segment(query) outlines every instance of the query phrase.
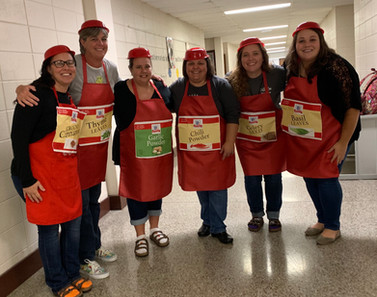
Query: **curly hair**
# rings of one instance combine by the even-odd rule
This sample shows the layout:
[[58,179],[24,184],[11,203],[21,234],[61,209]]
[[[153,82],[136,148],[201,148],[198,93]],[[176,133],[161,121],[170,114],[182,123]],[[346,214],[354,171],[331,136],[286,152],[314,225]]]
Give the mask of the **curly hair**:
[[[318,74],[329,61],[331,54],[335,54],[335,51],[328,46],[321,31],[313,27],[312,30],[318,35],[320,44],[320,49],[315,61],[311,64],[310,68],[307,73],[307,78],[309,83],[312,83],[312,78]],[[288,79],[293,76],[299,76],[300,59],[296,51],[296,45],[299,33],[294,35],[293,40],[288,52],[285,62],[287,71],[287,75]]]
[[[237,56],[237,66],[227,78],[229,81],[237,97],[239,98],[248,94],[249,88],[248,79],[249,79],[248,75],[246,71],[242,65],[242,58],[243,48],[238,51]],[[270,71],[271,67],[269,64],[269,58],[267,52],[265,48],[259,44],[258,45],[261,51],[263,59],[262,66],[261,65],[262,71],[266,72]]]

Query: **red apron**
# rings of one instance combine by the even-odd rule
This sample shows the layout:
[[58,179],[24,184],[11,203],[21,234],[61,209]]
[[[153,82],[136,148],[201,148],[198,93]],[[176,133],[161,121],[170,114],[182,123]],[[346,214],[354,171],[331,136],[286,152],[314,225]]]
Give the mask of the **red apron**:
[[[220,142],[218,146],[218,150],[215,149],[216,145],[212,145],[213,150],[183,150],[180,143],[182,140],[179,132],[177,128],[178,150],[178,171],[179,183],[182,189],[188,191],[213,191],[226,189],[233,185],[236,177],[235,168],[235,159],[234,155],[230,156],[223,160],[220,151],[222,145],[225,141],[226,131],[226,123],[224,119],[220,117]],[[187,96],[189,81],[186,85],[184,95],[178,113],[178,124],[180,120],[180,117],[191,116],[199,118],[207,116],[215,116],[219,117],[218,111],[212,95],[211,85],[209,80],[207,80],[208,96]]]
[[[69,221],[81,216],[82,212],[82,203],[80,183],[77,171],[77,158],[76,154],[65,154],[54,152],[52,144],[55,135],[55,131],[50,133],[40,140],[29,145],[30,162],[33,175],[44,187],[45,191],[40,193],[43,199],[40,203],[31,202],[27,197],[26,202],[27,217],[29,222],[39,225],[50,225],[62,223]],[[60,108],[68,107],[69,109],[76,108],[73,104],[72,105],[58,103]]]
[[172,188],[173,168],[173,159],[171,134],[172,124],[172,117],[156,87],[151,83],[159,96],[159,99],[140,100],[138,95],[136,85],[132,79],[132,84],[137,103],[135,117],[131,124],[127,128],[120,132],[120,168],[121,166],[120,178],[119,195],[125,197],[144,202],[157,200],[166,196],[170,193]]
[[[100,183],[105,180],[106,168],[107,162],[108,142],[104,142],[91,145],[79,146],[78,153],[78,168],[82,191]],[[105,65],[103,64],[104,71],[106,76],[107,83],[103,84],[91,83],[87,83],[87,69],[85,56],[82,54],[83,76],[83,87],[79,107],[89,107],[102,106],[108,104],[112,104],[114,101],[114,96],[109,81]]]
[[282,115],[282,111],[274,106],[270,95],[265,71],[263,73],[263,78],[265,93],[249,96],[244,96],[240,98],[241,116],[245,121],[250,122],[251,117],[254,119],[253,126],[257,128],[260,127],[263,120],[262,117],[268,112],[272,113],[269,117],[272,121],[274,133],[272,141],[260,139],[256,140],[244,137],[244,135],[239,132],[237,136],[236,145],[237,150],[245,176],[258,175],[268,175],[282,173],[286,168],[285,136],[282,132],[280,123]]
[[[291,77],[284,92],[284,98],[287,98],[303,102],[320,104],[320,114],[321,118],[319,124],[323,126],[321,133],[313,133],[313,138],[307,138],[296,136],[289,134],[283,125],[283,129],[287,134],[287,170],[296,175],[312,178],[332,178],[340,176],[336,161],[330,163],[333,153],[326,153],[340,138],[341,132],[341,125],[332,114],[330,107],[321,103],[317,90],[317,77],[314,77],[311,84],[305,78]],[[284,113],[285,100],[283,99],[282,104]],[[300,133],[297,127],[295,131]],[[299,107],[297,111],[301,112]]]

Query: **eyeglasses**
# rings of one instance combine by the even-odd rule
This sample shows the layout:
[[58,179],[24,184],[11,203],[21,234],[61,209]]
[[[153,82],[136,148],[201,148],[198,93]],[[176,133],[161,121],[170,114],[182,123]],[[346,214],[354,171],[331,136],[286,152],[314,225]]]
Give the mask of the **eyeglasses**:
[[55,67],[60,68],[64,67],[65,63],[68,67],[74,67],[75,65],[75,61],[73,60],[69,60],[65,61],[61,60],[55,60],[57,61],[53,61],[50,63],[55,65]]

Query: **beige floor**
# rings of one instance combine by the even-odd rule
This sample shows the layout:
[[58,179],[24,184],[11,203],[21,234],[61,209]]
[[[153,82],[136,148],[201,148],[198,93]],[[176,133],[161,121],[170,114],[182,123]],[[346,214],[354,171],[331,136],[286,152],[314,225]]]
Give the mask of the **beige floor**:
[[[200,207],[195,193],[183,192],[176,183],[173,192],[164,199],[160,228],[170,236],[171,244],[165,248],[159,248],[151,243],[149,256],[141,259],[135,257],[133,252],[135,236],[134,231],[130,224],[127,209],[109,212],[100,222],[103,235],[103,245],[117,252],[119,260],[110,264],[104,264],[110,273],[110,278],[94,281],[94,289],[84,296],[256,296],[292,297],[297,296],[336,296],[355,297],[377,296],[377,181],[341,181],[344,194],[342,210],[342,237],[331,246],[317,246],[314,238],[306,238],[303,233],[307,226],[315,221],[315,211],[306,190],[302,179],[286,173],[283,174],[284,200],[281,212],[282,232],[270,234],[266,226],[258,233],[249,232],[246,225],[250,217],[243,184],[243,176],[238,165],[238,177],[236,183],[229,191],[228,216],[226,222],[229,232],[234,238],[233,245],[224,245],[214,238],[199,238],[196,233],[201,224],[199,216]],[[52,296],[44,281],[42,268],[9,296]]]

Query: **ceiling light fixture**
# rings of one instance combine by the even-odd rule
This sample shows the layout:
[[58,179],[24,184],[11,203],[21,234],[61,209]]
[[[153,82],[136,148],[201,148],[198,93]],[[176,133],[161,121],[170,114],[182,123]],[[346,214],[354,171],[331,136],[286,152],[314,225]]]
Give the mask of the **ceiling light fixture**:
[[225,11],[224,14],[229,15],[234,14],[238,14],[245,13],[262,11],[267,10],[277,9],[289,7],[291,6],[291,3],[283,3],[281,4],[270,5],[264,6],[253,7],[242,9],[240,9]]
[[273,36],[269,37],[259,38],[262,42],[264,40],[279,39],[285,38],[288,36],[286,35],[281,35],[277,36]]
[[282,28],[286,28],[289,26],[287,25],[279,25],[277,26],[262,27],[256,28],[244,29],[243,32],[262,31],[269,30],[279,29]]
[[265,46],[270,46],[275,45],[286,44],[286,41],[281,41],[283,42],[278,42],[266,43]]
[[265,49],[268,51],[282,50],[286,48],[287,47],[277,47],[273,48]]
[[285,52],[285,50],[276,50],[274,51],[268,51],[267,50],[268,54],[278,53]]

